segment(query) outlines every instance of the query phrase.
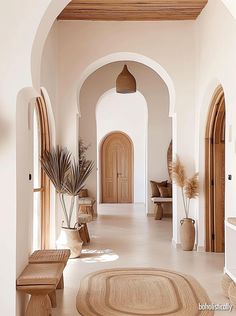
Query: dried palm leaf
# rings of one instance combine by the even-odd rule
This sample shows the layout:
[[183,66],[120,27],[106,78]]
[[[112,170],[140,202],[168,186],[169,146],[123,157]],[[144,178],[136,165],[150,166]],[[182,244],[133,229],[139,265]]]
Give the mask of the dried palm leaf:
[[58,147],[57,145],[56,149],[54,148],[50,151],[46,150],[41,158],[41,164],[43,169],[49,178],[52,182],[55,188],[58,193],[64,193],[64,186],[70,171],[71,163],[71,154],[67,149]]
[[70,169],[67,179],[64,185],[65,192],[69,195],[73,196],[77,196],[80,192],[84,186],[86,180],[91,173],[94,166],[94,163],[91,161],[83,161],[81,164],[74,161],[71,166]]

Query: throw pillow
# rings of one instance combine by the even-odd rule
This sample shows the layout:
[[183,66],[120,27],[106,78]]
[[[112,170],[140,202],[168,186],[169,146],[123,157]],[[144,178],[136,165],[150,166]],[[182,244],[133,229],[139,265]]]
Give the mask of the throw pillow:
[[170,196],[169,188],[167,187],[159,186],[160,196],[164,198],[168,198],[172,196]]
[[165,186],[167,186],[167,182],[169,181],[164,181],[160,182],[152,181],[152,180],[150,181],[151,187],[152,196],[150,197],[160,197],[161,195],[160,196],[159,186],[167,187]]

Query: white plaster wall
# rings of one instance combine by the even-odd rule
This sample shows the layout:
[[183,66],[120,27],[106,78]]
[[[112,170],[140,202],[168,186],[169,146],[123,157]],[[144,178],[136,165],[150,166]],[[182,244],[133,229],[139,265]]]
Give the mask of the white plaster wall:
[[57,100],[58,90],[57,92],[58,86],[58,32],[57,21],[55,21],[47,37],[44,47],[42,57],[40,77],[40,86],[45,87],[50,98],[52,108],[53,112],[53,116],[57,122]]
[[[46,0],[39,1],[35,0],[30,1],[26,0],[19,1],[15,0],[1,3],[0,18],[1,23],[0,34],[2,45],[0,53],[0,115],[1,129],[0,152],[0,171],[3,181],[0,187],[2,205],[1,216],[3,223],[0,233],[0,247],[7,260],[1,260],[0,278],[2,289],[1,293],[0,306],[1,314],[12,316],[16,314],[19,315],[24,306],[20,304],[20,298],[16,305],[16,294],[15,283],[16,277],[23,269],[28,260],[29,244],[29,225],[30,217],[26,215],[31,213],[30,204],[30,200],[32,192],[29,189],[28,177],[29,161],[23,158],[28,152],[28,143],[27,138],[24,138],[25,128],[24,122],[26,122],[24,115],[28,115],[26,109],[29,103],[38,93],[32,88],[31,63],[31,55],[35,56],[36,65],[40,67],[40,57],[46,34],[50,29],[52,22],[57,15],[57,10],[61,10],[68,1]],[[35,42],[36,51],[32,51],[36,34],[43,16],[48,9],[50,9],[45,16],[45,20],[46,24],[39,28],[41,36]],[[34,79],[39,81],[39,72],[35,68],[34,75]],[[20,124],[21,128],[17,129]],[[40,86],[35,86],[36,89]]]
[[[27,106],[32,97],[23,88],[32,86],[31,69],[31,54],[35,34],[39,25],[40,21],[50,2],[49,0],[39,1],[34,0],[32,1],[22,0],[22,1],[1,2],[0,18],[1,22],[0,35],[1,42],[5,44],[1,47],[0,58],[0,123],[1,121],[0,170],[1,176],[4,180],[0,186],[1,198],[2,203],[1,216],[3,224],[0,233],[0,243],[1,251],[8,260],[1,260],[0,278],[2,289],[0,303],[1,314],[12,316],[16,314],[16,293],[15,284],[16,276],[21,272],[27,261],[29,245],[28,240],[28,217],[24,217],[27,209],[29,212],[29,198],[28,183],[24,186],[27,181],[29,164],[28,159],[22,160],[22,153],[24,150],[27,154],[27,143],[22,135],[18,135],[18,139],[23,140],[20,147],[17,143],[17,135],[20,131],[16,129],[16,103],[19,110],[18,115],[22,123],[26,121],[23,117],[25,114],[24,105]],[[20,304],[18,304],[17,313],[20,314]],[[27,221],[21,221],[21,215]],[[19,203],[20,194],[22,194],[21,200]],[[15,250],[18,249],[18,258]],[[21,175],[24,180],[20,182]],[[19,179],[15,176],[19,173]],[[18,211],[18,220],[16,217]]]
[[[236,21],[220,0],[209,0],[208,4],[196,23],[197,46],[198,48],[197,54],[198,58],[197,70],[198,68],[197,94],[196,103],[197,107],[196,120],[197,124],[196,135],[197,139],[196,158],[196,164],[200,172],[201,187],[201,191],[199,203],[198,225],[199,229],[199,246],[204,246],[205,242],[205,225],[204,221],[205,217],[204,180],[204,159],[205,155],[204,142],[206,124],[207,116],[212,97],[217,86],[221,84],[224,88],[226,107],[226,194],[225,205],[226,216],[236,216],[236,199],[235,195],[236,179],[236,116],[235,114],[236,94],[235,84],[236,80],[236,61],[235,57],[236,51]],[[229,127],[232,126],[232,141],[229,140]],[[227,174],[232,174],[232,181],[227,180]]]
[[[146,152],[148,112],[146,101],[142,94],[138,92],[130,94],[117,94],[114,88],[103,95],[98,101],[96,111],[97,133],[97,149],[98,147],[97,157],[100,158],[100,154],[101,144],[106,135],[112,132],[118,131],[123,132],[129,136],[133,142],[134,156],[134,203],[146,203],[146,158],[147,154]],[[99,188],[101,170],[100,169],[100,160],[98,159],[97,169],[98,173],[97,177],[98,181],[97,185],[98,191],[98,199],[100,196],[100,186]]]
[[236,4],[235,0],[222,0],[222,2],[233,16],[235,19],[236,17]]

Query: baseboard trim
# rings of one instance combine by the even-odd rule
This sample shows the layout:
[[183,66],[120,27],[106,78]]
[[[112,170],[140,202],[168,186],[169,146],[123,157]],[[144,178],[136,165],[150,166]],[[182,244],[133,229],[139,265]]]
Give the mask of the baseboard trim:
[[205,252],[205,247],[203,246],[197,246],[197,252]]
[[[181,244],[182,243],[176,243],[176,241],[172,239],[172,244],[174,248],[178,249],[182,249]],[[198,248],[196,244],[195,243],[193,250],[194,251],[198,251]]]
[[172,241],[172,246],[177,249],[181,249],[181,244],[180,243],[176,243],[176,242],[173,238]]

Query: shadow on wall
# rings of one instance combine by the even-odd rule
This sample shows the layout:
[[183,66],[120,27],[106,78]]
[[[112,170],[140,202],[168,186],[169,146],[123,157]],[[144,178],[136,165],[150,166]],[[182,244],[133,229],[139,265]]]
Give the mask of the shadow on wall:
[[[32,181],[29,181],[29,173],[32,173],[33,159],[31,152],[32,150],[32,141],[30,137],[30,114],[32,111],[36,99],[39,95],[35,89],[28,87],[21,90],[18,94],[16,108],[16,194],[17,202],[16,206],[17,210],[16,227],[16,272],[17,276],[22,272],[28,261],[28,256],[31,250],[33,218],[32,216],[33,200],[32,190],[33,192],[33,185]],[[25,306],[26,294],[17,294],[17,301],[18,299],[17,308],[20,310],[24,310]]]
[[0,114],[0,153],[2,149],[3,151],[4,149],[4,144],[6,144],[11,136],[12,130],[10,122],[9,122]]

